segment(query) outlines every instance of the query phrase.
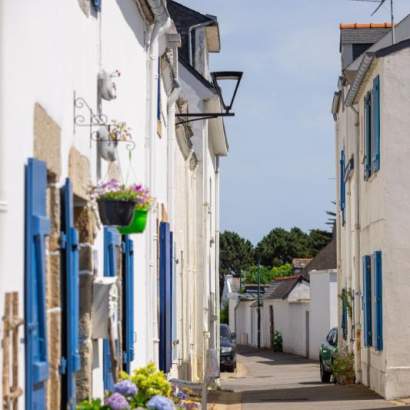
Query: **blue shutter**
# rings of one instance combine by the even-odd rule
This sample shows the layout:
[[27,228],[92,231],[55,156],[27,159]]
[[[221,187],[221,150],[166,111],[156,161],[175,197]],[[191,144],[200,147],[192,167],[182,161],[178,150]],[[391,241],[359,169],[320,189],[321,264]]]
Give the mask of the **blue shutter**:
[[134,256],[133,241],[128,236],[124,236],[122,245],[123,251],[123,316],[123,364],[124,364],[123,368],[126,372],[130,373],[130,365],[134,358]]
[[371,174],[371,152],[372,130],[372,125],[371,102],[371,94],[369,93],[365,96],[364,109],[365,122],[364,135],[364,149],[365,153],[364,164],[364,176],[365,180],[369,178]]
[[375,312],[375,348],[380,351],[383,350],[383,316],[382,293],[382,252],[377,250],[374,254],[374,282]]
[[173,234],[171,231],[171,273],[172,283],[171,287],[172,301],[172,308],[171,306],[172,312],[172,361],[177,360],[177,349],[174,343],[177,339],[177,328],[176,295],[176,263],[174,253],[174,248],[175,250],[174,243]]
[[92,0],[92,3],[96,11],[100,11],[101,9],[101,0]]
[[67,409],[74,410],[76,406],[76,383],[75,374],[80,368],[79,341],[79,254],[78,231],[74,228],[73,201],[72,183],[68,178],[62,190],[62,231],[61,235],[62,259],[62,292],[64,293],[63,300],[63,339],[62,352],[66,365],[66,369],[62,384],[63,390],[62,398],[63,402],[67,404]]
[[377,172],[380,168],[380,131],[381,133],[380,124],[380,79],[378,75],[373,81],[372,98],[372,115],[373,123],[372,132],[373,136],[372,152],[372,161],[371,166],[372,172]]
[[371,257],[367,255],[363,257],[363,328],[364,346],[372,346],[372,314],[371,291]]
[[[117,275],[117,256],[116,258],[117,247],[120,246],[120,236],[115,228],[104,227],[104,276],[113,277]],[[110,347],[108,338],[103,340],[103,373],[104,389],[107,390],[112,391],[114,384],[114,380],[112,371],[111,360]]]
[[160,227],[160,324],[159,329],[160,333],[159,354],[159,368],[166,373],[168,373],[172,364],[172,291],[172,276],[171,267],[172,261],[171,254],[172,250],[171,243],[171,235],[169,223],[161,222]]
[[157,90],[157,120],[160,121],[161,121],[161,72],[160,57],[158,60],[158,71]]
[[345,204],[346,200],[345,183],[345,153],[344,149],[341,150],[340,163],[340,208],[342,215],[342,224],[344,224],[345,220]]
[[48,359],[45,283],[46,272],[45,251],[45,237],[50,231],[50,222],[47,216],[46,206],[47,184],[47,171],[45,162],[34,159],[29,159],[25,172],[25,298],[24,304],[25,314],[25,410],[43,410],[46,406],[45,388],[48,377]]

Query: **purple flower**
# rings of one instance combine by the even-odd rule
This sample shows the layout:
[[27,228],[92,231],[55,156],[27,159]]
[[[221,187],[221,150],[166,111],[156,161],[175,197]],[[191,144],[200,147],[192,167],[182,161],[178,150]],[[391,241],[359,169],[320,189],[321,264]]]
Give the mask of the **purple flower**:
[[169,399],[163,396],[158,395],[154,396],[146,403],[147,409],[156,410],[174,410],[175,408],[174,403]]
[[176,395],[177,398],[182,400],[186,400],[188,397],[188,395],[181,390],[177,392]]
[[129,404],[124,396],[119,393],[113,393],[111,396],[106,398],[104,403],[108,406],[113,410],[128,410],[130,409]]
[[136,386],[129,380],[124,380],[114,385],[114,392],[118,393],[124,396],[133,396],[137,394],[138,390]]

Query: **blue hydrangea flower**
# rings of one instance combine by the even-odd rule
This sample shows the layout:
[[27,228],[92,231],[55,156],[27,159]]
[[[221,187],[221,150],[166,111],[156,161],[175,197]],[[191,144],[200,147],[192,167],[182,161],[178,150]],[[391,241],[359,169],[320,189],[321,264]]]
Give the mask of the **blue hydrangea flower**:
[[186,400],[188,397],[188,395],[181,390],[180,391],[179,390],[177,394],[176,392],[176,397],[180,399],[181,400]]
[[138,390],[134,383],[133,383],[129,380],[124,380],[114,385],[114,392],[118,393],[126,397],[133,396],[137,394]]
[[110,407],[111,410],[128,410],[130,409],[129,404],[124,396],[119,393],[113,393],[111,396],[106,398],[104,404]]
[[174,410],[175,408],[174,403],[169,399],[163,396],[158,395],[154,396],[146,403],[147,409],[156,410]]

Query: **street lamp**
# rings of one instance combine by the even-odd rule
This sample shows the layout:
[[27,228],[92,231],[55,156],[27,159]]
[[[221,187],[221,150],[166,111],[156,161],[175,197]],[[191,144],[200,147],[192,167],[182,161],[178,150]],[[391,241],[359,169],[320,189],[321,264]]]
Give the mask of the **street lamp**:
[[[231,110],[236,97],[237,93],[243,74],[243,72],[237,71],[220,71],[211,73],[212,81],[214,87],[217,93],[219,99],[224,110],[224,112],[214,113],[184,113],[176,114],[176,117],[183,118],[185,119],[175,124],[178,125],[188,123],[190,122],[216,118],[221,117],[231,117],[235,115]],[[223,81],[227,82],[229,81],[234,82],[234,86],[232,94],[230,98],[225,101],[222,90],[221,85]]]

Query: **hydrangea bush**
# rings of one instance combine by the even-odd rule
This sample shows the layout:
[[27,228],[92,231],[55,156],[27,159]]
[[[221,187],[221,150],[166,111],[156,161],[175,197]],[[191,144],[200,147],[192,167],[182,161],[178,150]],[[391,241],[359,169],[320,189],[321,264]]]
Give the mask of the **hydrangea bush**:
[[124,372],[121,373],[119,382],[115,384],[112,392],[109,392],[102,403],[100,399],[81,402],[77,407],[77,410],[135,410],[139,409],[162,410],[193,410],[201,408],[199,403],[189,400],[189,396],[181,390],[172,386],[162,371],[157,370],[154,364],[151,363],[145,367],[136,370],[130,375]]

